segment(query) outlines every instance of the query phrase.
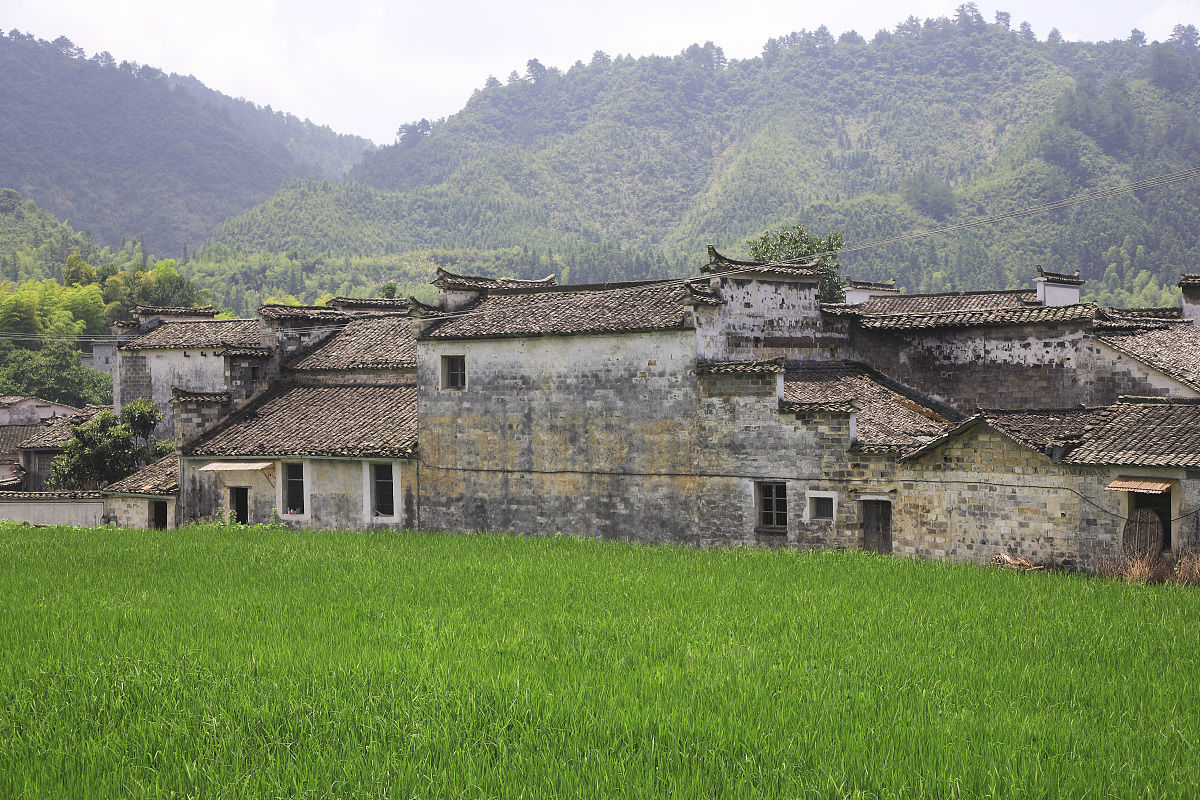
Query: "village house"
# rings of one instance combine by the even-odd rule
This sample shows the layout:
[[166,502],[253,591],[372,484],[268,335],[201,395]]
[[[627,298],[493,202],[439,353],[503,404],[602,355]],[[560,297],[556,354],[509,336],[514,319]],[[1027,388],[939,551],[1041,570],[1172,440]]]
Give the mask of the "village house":
[[[160,462],[110,488],[102,500],[105,519],[152,527],[217,516],[303,527],[359,528],[381,526],[571,534],[677,543],[856,548],[936,558],[983,560],[1004,552],[1089,570],[1133,541],[1173,550],[1200,547],[1194,511],[1200,498],[1200,442],[1191,437],[1200,393],[1200,278],[1185,275],[1182,308],[1109,310],[1080,300],[1080,277],[1037,269],[1032,290],[905,295],[891,283],[850,281],[845,303],[820,303],[812,267],[737,261],[713,251],[699,278],[582,286],[437,273],[438,302],[338,298],[321,307],[263,306],[256,320],[145,318],[111,356],[127,400],[137,380],[169,412],[179,459]],[[211,359],[200,368],[182,359]]]

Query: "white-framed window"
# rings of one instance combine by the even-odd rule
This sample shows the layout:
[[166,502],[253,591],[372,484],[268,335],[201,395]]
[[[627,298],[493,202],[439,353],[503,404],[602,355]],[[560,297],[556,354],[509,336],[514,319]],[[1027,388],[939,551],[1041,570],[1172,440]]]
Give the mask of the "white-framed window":
[[307,519],[311,518],[311,485],[310,464],[306,461],[282,461],[279,465],[277,484],[277,507],[282,518]]
[[401,508],[400,497],[400,463],[393,461],[363,461],[363,478],[364,518],[368,523],[393,522],[399,521]]
[[467,376],[465,355],[442,355],[440,361],[440,388],[444,390],[465,390],[467,385]]
[[820,521],[831,521],[835,518],[837,507],[837,494],[830,492],[808,491],[807,496],[807,521],[811,522]]

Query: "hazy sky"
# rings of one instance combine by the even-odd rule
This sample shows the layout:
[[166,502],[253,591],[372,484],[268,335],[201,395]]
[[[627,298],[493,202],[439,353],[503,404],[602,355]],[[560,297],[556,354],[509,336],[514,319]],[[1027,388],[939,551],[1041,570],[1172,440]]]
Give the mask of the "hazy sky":
[[[64,34],[89,53],[107,49],[118,61],[129,60],[196,77],[214,89],[384,143],[391,142],[400,123],[426,117],[433,119],[455,113],[491,73],[502,80],[514,69],[523,73],[530,57],[563,69],[601,49],[610,54],[673,55],[694,42],[714,41],[731,60],[757,56],[768,38],[825,24],[835,35],[852,28],[869,38],[880,28],[892,29],[907,16],[952,16],[958,2],[855,0],[837,3],[802,0],[604,0],[585,4],[550,0],[460,0],[456,2],[387,2],[380,0],[105,0],[0,0],[0,29],[16,29],[50,40]],[[1006,0],[977,3],[989,22],[997,9],[1011,11],[1014,26],[1027,19],[1041,40],[1055,26],[1070,40],[1126,38],[1132,28],[1142,29],[1150,40],[1165,40],[1176,23],[1200,24],[1196,0]]]

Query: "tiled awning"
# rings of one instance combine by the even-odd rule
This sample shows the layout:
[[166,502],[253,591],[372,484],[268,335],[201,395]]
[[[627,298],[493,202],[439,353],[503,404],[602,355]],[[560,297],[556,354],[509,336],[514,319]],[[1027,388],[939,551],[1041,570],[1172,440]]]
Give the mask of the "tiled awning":
[[1111,491],[1125,491],[1152,494],[1161,494],[1167,492],[1171,487],[1171,482],[1160,479],[1137,478],[1121,476],[1109,483],[1104,489]]

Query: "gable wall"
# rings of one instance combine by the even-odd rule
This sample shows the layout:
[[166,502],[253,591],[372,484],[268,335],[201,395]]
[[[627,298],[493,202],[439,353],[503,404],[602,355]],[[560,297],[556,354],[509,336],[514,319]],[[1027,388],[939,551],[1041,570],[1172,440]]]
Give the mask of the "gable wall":
[[762,359],[779,357],[798,358],[839,358],[848,344],[848,334],[839,321],[823,321],[818,308],[817,287],[811,284],[734,276],[721,279],[719,291],[725,303],[719,306],[696,306],[696,330],[699,358],[710,360]]
[[957,561],[985,562],[1000,552],[1076,568],[1093,569],[1097,559],[1117,555],[1122,524],[1116,493],[1104,493],[1109,471],[1054,465],[1050,459],[981,424],[957,438],[910,461],[900,462],[897,468],[898,499],[894,508],[894,540],[896,553]]
[[[693,464],[696,402],[694,331],[667,331],[628,335],[548,337],[455,341],[426,340],[417,343],[421,524],[435,529],[574,534],[651,541],[696,542]],[[466,355],[467,389],[460,391],[439,389],[441,355]]]
[[114,386],[114,409],[118,412],[123,405],[136,399],[147,397],[154,401],[165,418],[154,431],[155,438],[172,439],[174,434],[172,398],[172,386],[198,392],[220,392],[226,389],[226,358],[210,347],[184,350],[133,350],[119,351],[118,360],[119,386]]
[[854,330],[854,345],[863,361],[894,378],[967,413],[978,407],[1001,409],[1069,408],[1081,404],[1092,406],[1111,404],[1121,395],[1193,396],[1197,393],[1098,342],[1082,330],[1049,326],[1043,328],[941,329],[923,334]]
[[0,425],[26,425],[35,424],[43,420],[59,416],[67,416],[77,413],[76,409],[56,403],[36,398],[29,398],[0,409]]

